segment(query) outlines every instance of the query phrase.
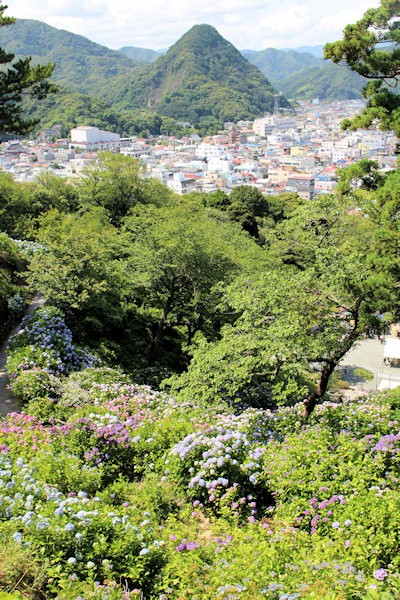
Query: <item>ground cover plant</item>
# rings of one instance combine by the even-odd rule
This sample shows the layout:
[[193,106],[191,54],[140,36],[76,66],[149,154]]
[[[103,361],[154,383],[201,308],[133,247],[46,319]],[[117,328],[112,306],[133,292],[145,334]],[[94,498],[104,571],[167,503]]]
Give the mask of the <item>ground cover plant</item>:
[[[25,383],[31,392],[25,394],[25,412],[7,415],[0,423],[0,535],[4,545],[0,556],[1,590],[15,598],[99,598],[204,599],[212,598],[289,600],[296,598],[338,600],[343,598],[394,599],[400,594],[400,562],[398,546],[400,394],[397,390],[351,401],[320,403],[306,423],[301,416],[301,404],[272,410],[249,408],[237,414],[229,405],[210,406],[187,401],[181,404],[168,395],[134,383],[119,370],[94,365],[80,370],[56,369],[35,399],[31,383],[20,379],[21,391]],[[59,312],[50,310],[51,320],[39,309],[18,339],[58,323],[56,331],[62,330]],[[18,556],[23,569],[6,559],[7,553]],[[16,349],[15,343],[10,343],[10,357]],[[17,380],[30,371],[22,370]]]

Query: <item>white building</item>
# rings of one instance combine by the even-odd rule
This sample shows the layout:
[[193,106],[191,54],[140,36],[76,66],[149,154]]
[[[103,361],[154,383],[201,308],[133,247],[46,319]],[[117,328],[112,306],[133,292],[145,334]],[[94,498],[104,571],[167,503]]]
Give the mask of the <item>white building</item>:
[[253,125],[253,129],[254,133],[262,137],[266,137],[276,130],[281,131],[286,131],[290,129],[295,129],[297,125],[296,119],[292,117],[279,117],[275,115],[271,115],[259,119],[255,119]]
[[168,180],[167,185],[173,192],[182,195],[193,191],[197,191],[199,187],[196,179],[192,178],[186,178],[183,173],[178,172],[173,174],[172,178]]
[[71,129],[70,136],[71,137],[70,148],[82,148],[86,150],[99,149],[111,149],[119,146],[121,141],[119,134],[98,129],[97,127],[87,126],[78,126],[78,127]]

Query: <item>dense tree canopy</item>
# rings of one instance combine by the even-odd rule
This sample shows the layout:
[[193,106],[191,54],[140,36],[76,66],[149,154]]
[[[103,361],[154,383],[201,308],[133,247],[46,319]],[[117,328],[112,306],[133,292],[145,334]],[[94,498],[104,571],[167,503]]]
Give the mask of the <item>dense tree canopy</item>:
[[191,395],[203,401],[224,400],[234,403],[243,402],[258,406],[269,406],[304,399],[304,416],[309,415],[327,390],[330,377],[342,358],[362,334],[374,327],[374,309],[390,306],[390,293],[396,283],[389,273],[377,272],[369,259],[374,251],[371,238],[372,224],[358,213],[350,211],[351,203],[335,197],[323,197],[299,208],[275,230],[275,241],[269,250],[270,262],[264,273],[257,275],[242,275],[227,288],[223,299],[228,311],[236,316],[234,322],[223,327],[219,340],[200,341],[187,372],[173,382],[173,387],[185,400]]

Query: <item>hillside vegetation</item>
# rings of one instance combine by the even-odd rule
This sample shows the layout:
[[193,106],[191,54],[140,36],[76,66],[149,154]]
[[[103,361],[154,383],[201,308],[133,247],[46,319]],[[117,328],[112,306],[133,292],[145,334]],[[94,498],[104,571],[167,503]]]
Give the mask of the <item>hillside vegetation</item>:
[[[142,179],[140,163],[128,157],[104,153],[79,181],[67,182],[50,175],[20,185],[4,174],[0,178],[3,206],[0,214],[1,276],[8,282],[0,288],[3,316],[17,316],[24,307],[26,284],[46,297],[46,305],[23,320],[18,333],[9,340],[7,366],[11,387],[24,412],[7,415],[0,423],[0,567],[2,592],[11,592],[11,599],[79,598],[102,600],[203,598],[341,600],[345,597],[369,600],[395,600],[400,592],[397,509],[399,501],[399,392],[350,401],[343,399],[339,359],[367,332],[381,332],[382,321],[374,316],[376,307],[398,319],[398,238],[395,220],[399,171],[382,176],[369,160],[340,173],[339,194],[304,203],[296,195],[268,198],[249,186],[238,187],[227,197],[222,192],[176,197],[157,181]],[[19,276],[11,275],[18,264]]]
[[[82,118],[81,124],[115,123],[114,129],[132,134],[146,129],[152,133],[160,133],[160,127],[141,127],[139,121],[151,122],[154,114],[189,122],[198,126],[205,122],[216,130],[226,121],[235,121],[261,115],[273,107],[273,88],[257,68],[246,61],[241,54],[214,29],[208,25],[196,26],[150,66],[128,58],[121,52],[109,50],[82,37],[57,29],[36,21],[20,19],[11,29],[0,30],[0,44],[20,57],[30,55],[34,63],[44,59],[55,62],[54,81],[61,86],[62,99],[46,101],[39,109],[39,117],[45,116],[44,125],[51,125],[57,123],[73,126]],[[61,102],[67,108],[65,116],[60,115],[57,107]],[[27,110],[36,116],[36,105],[31,104]],[[79,98],[74,94],[69,95],[68,91],[80,94]]]
[[310,100],[314,98],[329,101],[361,98],[364,82],[362,77],[353,72],[347,67],[343,65],[337,65],[323,60],[308,52],[300,52],[292,50],[283,51],[270,48],[262,51],[244,51],[243,53],[250,62],[258,67],[263,74],[271,81],[274,86],[288,98],[303,100]]
[[230,43],[223,39],[213,27],[206,25],[196,25],[168,50],[167,53],[134,77],[129,84],[116,93],[116,101],[125,107],[151,107],[161,114],[197,123],[204,117],[211,116],[222,121],[233,121],[258,115],[272,109],[274,90],[266,78],[239,53]]
[[117,51],[111,50],[84,37],[64,30],[60,30],[41,22],[27,19],[17,19],[13,27],[0,29],[0,45],[18,56],[31,56],[34,62],[50,62],[55,64],[53,75],[53,80],[61,86],[77,92],[94,96],[99,98],[103,96],[102,90],[112,87],[112,81],[119,76],[127,77],[139,67],[139,63],[123,55]]

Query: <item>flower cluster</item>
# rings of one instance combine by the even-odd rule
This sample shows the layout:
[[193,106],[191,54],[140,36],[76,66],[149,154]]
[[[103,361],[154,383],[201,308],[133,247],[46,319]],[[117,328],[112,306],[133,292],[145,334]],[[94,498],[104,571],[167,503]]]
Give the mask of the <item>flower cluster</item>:
[[14,239],[10,237],[9,239],[13,242],[21,253],[29,257],[38,254],[42,254],[48,251],[47,247],[39,243],[34,241]]
[[[157,539],[154,525],[151,520],[149,513],[143,513],[131,506],[110,506],[102,496],[89,497],[83,490],[65,495],[56,486],[52,486],[37,479],[35,470],[21,458],[13,461],[4,454],[0,459],[0,532],[2,522],[12,533],[13,541],[41,552],[46,556],[56,572],[59,565],[82,580],[92,571],[99,578],[116,578],[131,564],[132,572],[140,573],[144,569],[138,565],[144,560],[148,566],[159,560],[163,544],[162,540]],[[124,556],[125,564],[113,560],[117,552]],[[107,543],[101,543],[99,539],[104,539]]]
[[80,349],[73,343],[71,330],[67,326],[63,318],[62,312],[53,307],[37,308],[32,315],[28,315],[24,318],[18,331],[9,341],[8,350],[7,370],[11,377],[16,376],[23,370],[33,369],[38,367],[54,375],[65,375],[72,371],[94,366],[99,361],[84,349]]
[[[256,496],[258,492],[258,486],[261,469],[261,459],[266,450],[266,446],[257,442],[261,434],[250,417],[246,431],[246,416],[242,415],[238,417],[222,415],[218,420],[216,424],[190,434],[172,447],[165,472],[165,476],[170,476],[181,483],[190,495],[203,503],[211,504],[220,499],[228,498],[231,502],[231,507],[234,512],[248,504],[246,498]],[[264,439],[273,438],[273,433],[266,429],[263,434]]]

